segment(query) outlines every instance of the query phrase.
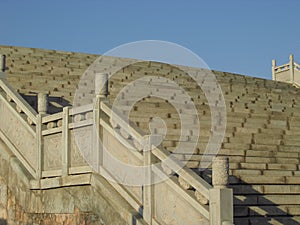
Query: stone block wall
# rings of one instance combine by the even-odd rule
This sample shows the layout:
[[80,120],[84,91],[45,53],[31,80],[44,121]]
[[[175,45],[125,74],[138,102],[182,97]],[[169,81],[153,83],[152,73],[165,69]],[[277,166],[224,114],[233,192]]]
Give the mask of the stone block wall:
[[59,225],[63,224],[70,225],[98,225],[111,224],[122,225],[131,224],[132,221],[136,221],[136,225],[145,223],[137,222],[135,212],[123,198],[119,196],[117,192],[108,183],[105,179],[97,175],[87,174],[90,178],[94,180],[93,184],[88,185],[64,186],[66,187],[38,190],[31,189],[30,181],[33,179],[26,170],[11,152],[4,143],[0,139],[0,224],[17,225]]
[[[1,198],[0,211],[0,224],[3,225],[51,225],[55,224],[78,225],[103,225],[103,224],[97,215],[87,212],[81,212],[76,206],[73,213],[44,213],[26,212],[19,202],[16,197],[8,187],[6,183],[2,180],[0,187],[1,191]],[[28,201],[32,201],[29,197]]]

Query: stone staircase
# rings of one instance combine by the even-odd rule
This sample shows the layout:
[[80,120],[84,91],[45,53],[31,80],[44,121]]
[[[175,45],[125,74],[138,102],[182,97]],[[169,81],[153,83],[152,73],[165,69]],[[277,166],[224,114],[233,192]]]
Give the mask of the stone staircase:
[[[300,107],[299,98],[300,90],[288,84],[284,83],[222,72],[214,71],[222,90],[226,106],[226,130],[219,155],[229,156],[230,166],[230,186],[234,191],[234,206],[235,224],[300,224],[300,156],[300,141],[298,137],[300,133]],[[130,108],[130,119],[145,132],[149,133],[149,122],[153,120],[153,114],[163,119],[168,130],[162,145],[176,157],[185,163],[207,181],[211,183],[211,169],[199,168],[207,143],[212,132],[210,108],[204,93],[194,81],[178,67],[157,63],[136,62],[129,60],[133,64],[117,72],[109,81],[109,99],[112,104],[122,88],[138,78],[149,76],[160,76],[174,81],[188,93],[197,109],[200,127],[200,139],[192,135],[194,120],[188,121],[189,129],[182,130],[180,119],[177,110],[170,104],[171,100],[178,100],[180,109],[186,111],[186,105],[174,91],[165,92],[157,86],[157,95],[166,97],[162,100],[156,97],[145,97],[131,108],[135,98],[129,94],[120,101],[120,109],[125,111]],[[78,84],[80,76],[86,69],[98,56],[78,53],[68,53],[57,51],[0,46],[0,54],[6,54],[7,60],[7,81],[35,105],[35,93],[45,92],[45,87],[48,87],[46,91],[49,95],[56,98],[53,102],[53,110],[59,111],[64,106],[72,104],[75,90],[80,85],[85,85],[87,89],[81,88],[82,104],[91,103],[95,92],[89,88],[94,86],[94,76],[89,76],[83,83]],[[190,143],[197,142],[194,154],[186,153],[184,149],[176,149],[180,142],[181,130],[183,135],[181,140]],[[118,63],[120,59],[107,57],[105,64],[108,68],[111,63]],[[165,134],[164,126],[157,125],[153,132],[157,134]],[[205,70],[184,67],[185,71],[205,73]],[[135,91],[143,93],[143,86]],[[209,94],[214,94],[213,88]]]
[[[231,177],[230,182],[235,194],[235,224],[296,224],[300,223],[299,186],[299,157],[300,143],[298,139],[299,127],[298,99],[299,90],[287,84],[225,73],[218,73],[217,78],[222,88],[226,102],[227,120],[226,132],[219,155],[229,156]],[[137,103],[131,111],[131,120],[144,130],[149,132],[148,126],[153,116],[153,110],[163,119],[169,131],[162,145],[171,152],[178,147],[181,127],[177,112],[168,102],[154,98],[148,97]],[[188,92],[193,99],[199,114],[200,127],[201,131],[196,151],[191,157],[183,152],[176,151],[176,157],[183,161],[189,157],[187,165],[197,171],[210,182],[211,170],[200,171],[199,165],[209,137],[211,128],[209,108],[203,92],[197,87],[187,78],[184,87],[188,87]],[[137,77],[131,79],[121,78],[117,73],[118,81],[110,81],[122,83],[121,87],[125,86]],[[192,141],[196,139],[188,131],[183,131],[185,140]],[[111,96],[120,91],[117,86],[111,85]],[[131,105],[129,97],[124,98],[124,105]],[[143,65],[138,71],[143,75]],[[161,130],[157,129],[158,135]]]

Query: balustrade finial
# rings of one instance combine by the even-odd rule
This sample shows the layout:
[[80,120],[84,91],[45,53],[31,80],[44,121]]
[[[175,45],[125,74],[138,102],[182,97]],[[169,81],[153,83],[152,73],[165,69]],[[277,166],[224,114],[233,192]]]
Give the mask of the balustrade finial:
[[38,113],[43,114],[47,114],[48,112],[48,94],[43,93],[39,93],[38,96]]
[[106,73],[96,73],[95,76],[95,94],[101,98],[107,98],[108,94],[108,74]]
[[225,188],[227,187],[229,174],[229,162],[228,157],[217,157],[213,160],[212,167],[212,183],[214,187]]

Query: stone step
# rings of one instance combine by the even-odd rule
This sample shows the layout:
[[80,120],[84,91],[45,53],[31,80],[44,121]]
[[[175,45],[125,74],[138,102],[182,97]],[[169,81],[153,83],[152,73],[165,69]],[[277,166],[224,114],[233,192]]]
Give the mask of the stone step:
[[248,149],[256,150],[271,151],[275,151],[279,150],[279,146],[277,145],[273,145],[269,144],[271,145],[263,144],[251,144],[249,148]]
[[263,163],[240,163],[239,166],[240,169],[254,169],[263,170],[267,169],[267,165],[269,164]]
[[281,136],[279,135],[277,136],[273,135],[269,134],[271,135],[263,134],[255,134],[253,140],[255,144],[263,144],[268,145],[266,144],[275,145],[280,145],[281,143]]
[[251,144],[253,141],[252,134],[244,134],[234,133],[234,136],[229,138],[229,142],[232,143],[244,143]]
[[282,206],[235,206],[234,209],[234,216],[237,217],[247,217],[252,216],[250,217],[257,216],[284,216],[288,215],[288,206],[290,205],[284,205]]
[[285,164],[275,163],[268,163],[267,165],[267,169],[270,170],[279,170],[279,171],[283,170],[287,170],[294,171],[299,169],[298,166],[298,164],[294,164],[288,163],[290,164],[283,163]]
[[234,224],[237,225],[243,225],[262,224],[283,225],[298,225],[300,221],[300,217],[284,216],[275,216],[277,217],[272,216],[268,216],[264,217],[260,216],[252,216],[254,217],[246,218],[235,218],[234,220]]
[[267,205],[271,206],[280,205],[297,205],[300,201],[300,196],[299,194],[295,195],[275,195],[269,194],[267,195],[246,195],[248,196],[240,195],[235,195],[234,198],[234,205],[237,206],[242,205],[253,206],[262,205],[267,206]]
[[266,124],[264,123],[253,123],[245,122],[247,123],[243,123],[242,127],[247,128],[260,128],[261,129],[266,128]]
[[257,128],[253,128],[239,127],[235,127],[235,129],[234,136],[241,135],[251,135],[255,133],[260,133],[261,131],[261,129]]
[[295,184],[299,185],[300,184],[300,180],[298,176],[274,176],[256,175],[238,175],[240,176],[235,176],[235,179],[232,179],[232,183],[230,184],[248,183],[249,184],[290,184]]
[[223,148],[228,149],[235,150],[233,149],[242,150],[249,150],[251,145],[250,144],[238,143],[224,143],[222,146]]

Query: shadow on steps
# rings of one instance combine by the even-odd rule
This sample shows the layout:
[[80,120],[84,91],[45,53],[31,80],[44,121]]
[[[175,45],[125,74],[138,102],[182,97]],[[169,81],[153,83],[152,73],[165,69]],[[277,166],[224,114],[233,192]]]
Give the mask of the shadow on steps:
[[[241,179],[235,176],[231,175],[229,178],[229,188],[233,188],[234,202],[234,225],[300,225],[300,204],[292,193],[281,192],[273,193],[264,193],[264,187],[273,184],[250,184],[245,182]],[[208,182],[211,184],[212,182],[211,177],[212,171],[209,169],[202,171],[194,171],[197,173]],[[296,211],[295,215],[290,214],[289,211],[294,209]],[[274,199],[278,198],[278,202],[269,200],[269,198]],[[261,186],[260,190],[262,190],[261,192],[257,190],[258,186]],[[287,184],[281,184],[284,186]],[[279,189],[281,185],[278,185]],[[297,195],[300,196],[300,193]],[[256,186],[256,190],[254,187]]]

